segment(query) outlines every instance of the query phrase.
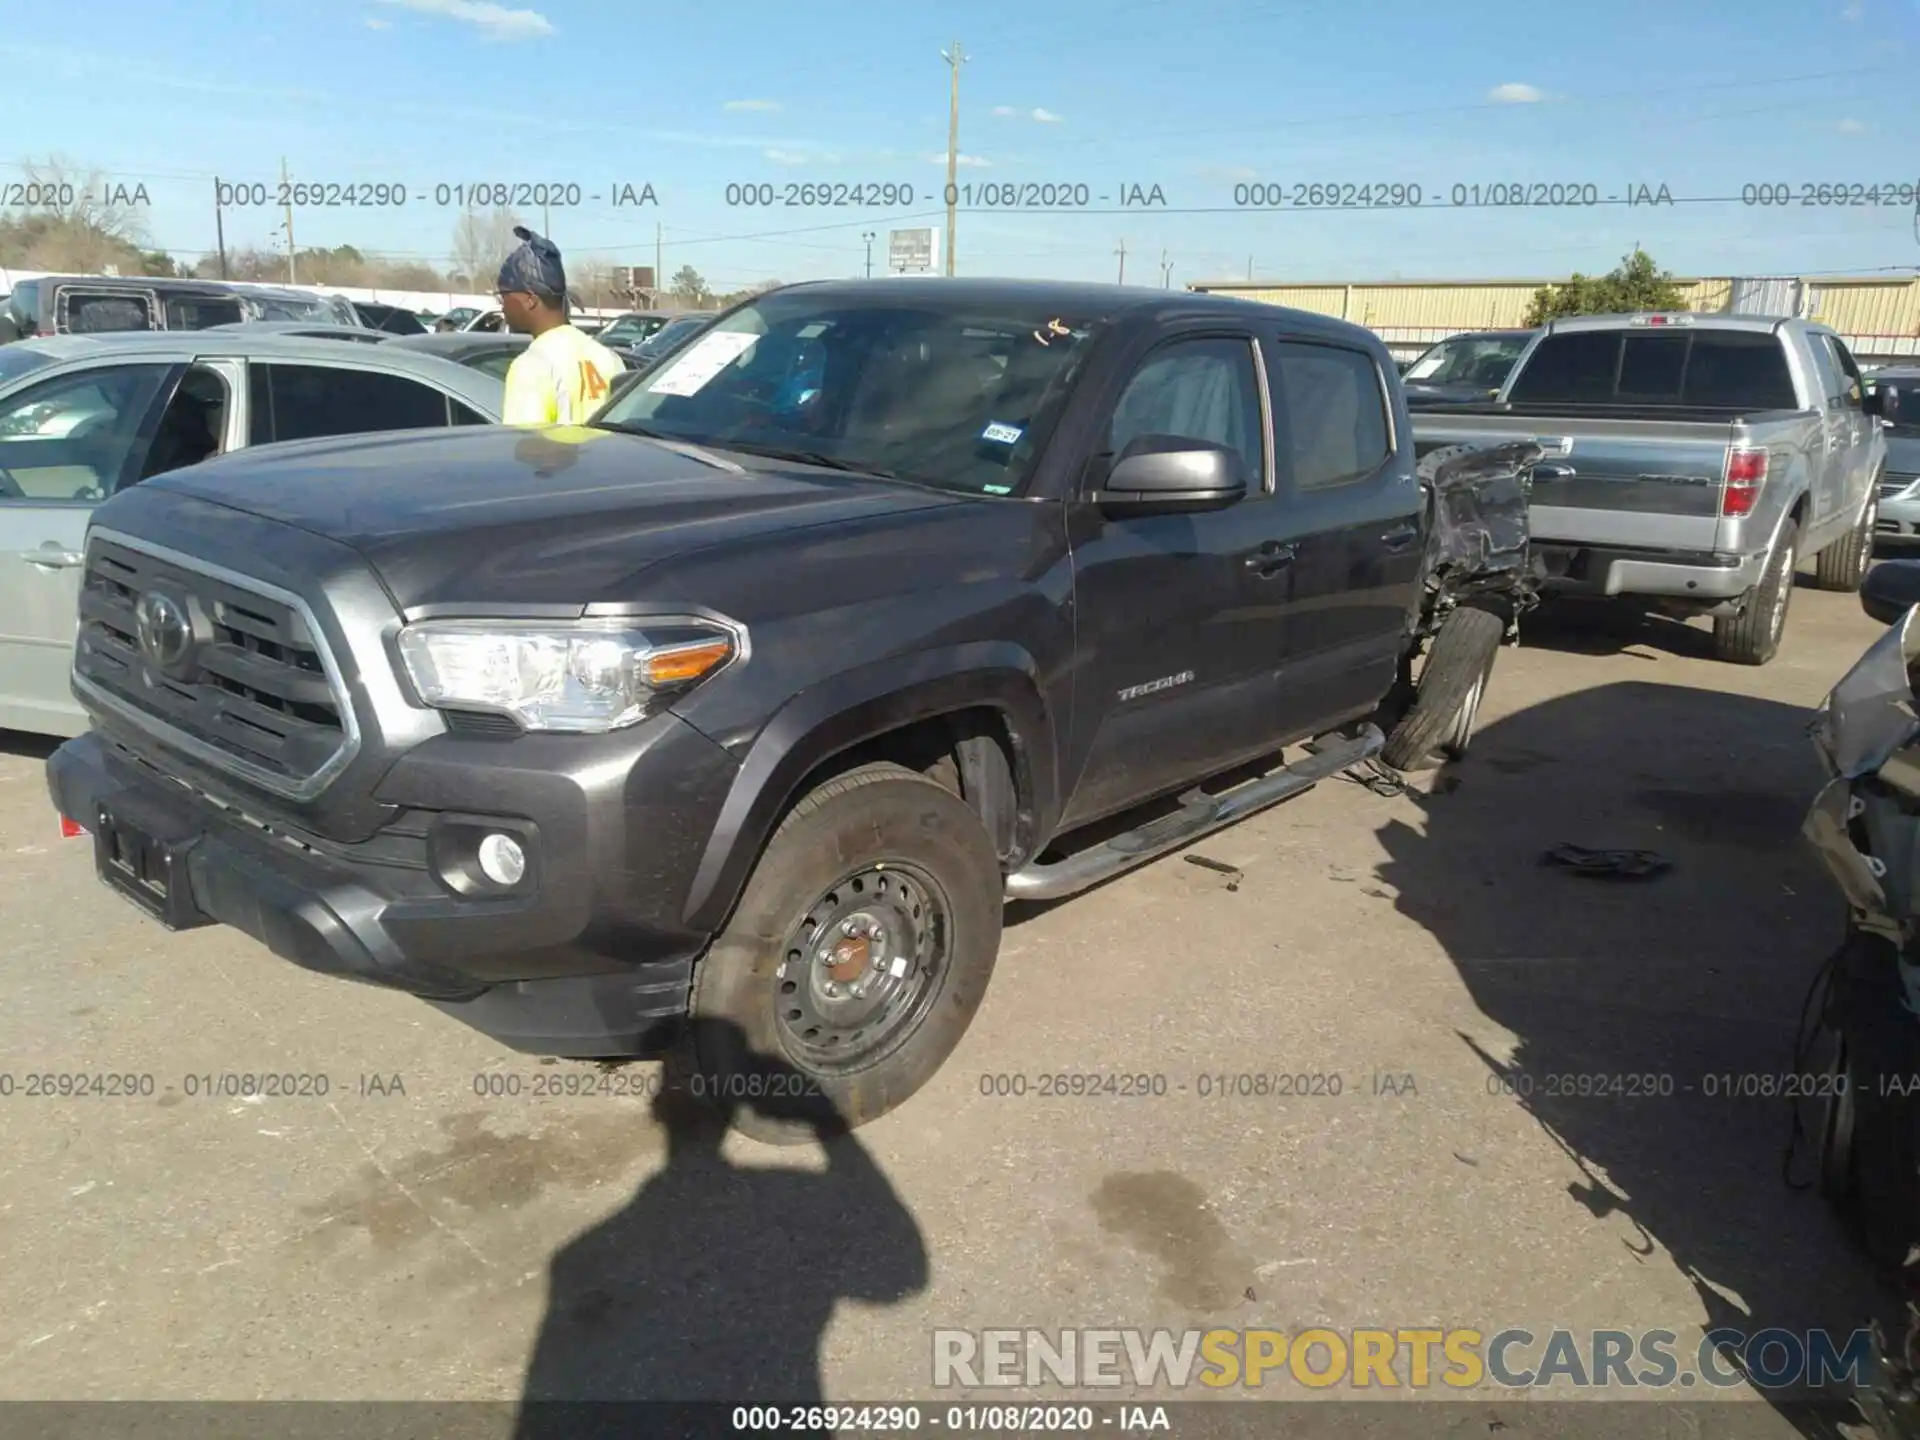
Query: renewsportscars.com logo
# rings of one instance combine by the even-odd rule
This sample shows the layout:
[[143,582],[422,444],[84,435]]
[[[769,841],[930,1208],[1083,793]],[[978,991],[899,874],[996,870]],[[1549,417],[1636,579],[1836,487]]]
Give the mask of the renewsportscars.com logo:
[[1726,1389],[1747,1385],[1769,1391],[1800,1391],[1866,1383],[1872,1350],[1870,1331],[1862,1329],[1840,1338],[1827,1331],[1713,1329],[1689,1346],[1672,1331],[1500,1329],[1360,1328],[1344,1331],[1316,1327],[1291,1334],[1277,1330],[1000,1329],[934,1331],[932,1337],[933,1383],[936,1387],[995,1388],[1199,1387],[1256,1389],[1293,1385],[1322,1390],[1342,1385],[1357,1390],[1504,1387],[1514,1389]]

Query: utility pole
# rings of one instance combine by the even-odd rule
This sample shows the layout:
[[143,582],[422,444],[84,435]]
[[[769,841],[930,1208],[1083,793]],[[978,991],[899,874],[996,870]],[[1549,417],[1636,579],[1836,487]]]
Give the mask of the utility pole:
[[951,278],[955,273],[956,207],[957,195],[959,69],[967,59],[957,39],[949,51],[942,51],[942,57],[949,65],[951,71],[949,140],[947,157],[945,274]]
[[653,308],[658,308],[658,298],[664,291],[666,280],[664,272],[662,255],[663,251],[663,225],[656,221],[656,257]]
[[217,175],[214,180],[214,192],[216,216],[216,233],[220,278],[224,280],[228,279],[228,265],[224,242],[223,211],[221,198],[222,194],[221,183]]
[[1124,238],[1122,238],[1115,253],[1119,256],[1118,283],[1124,284],[1124,279],[1126,252]]
[[871,278],[872,272],[872,246],[876,237],[874,232],[864,232],[862,237],[866,248],[865,273],[866,278]]
[[1170,274],[1172,266],[1167,257],[1167,251],[1163,248],[1161,263],[1162,289],[1170,289]]
[[1253,258],[1250,254],[1248,261],[1247,268],[1247,278],[1248,282],[1252,282],[1254,275],[1254,263]]
[[293,220],[293,210],[287,165],[283,156],[282,167],[282,182],[283,190],[288,196],[288,203],[285,208],[285,221],[288,251],[288,281],[290,285],[297,283],[296,276],[295,243]]

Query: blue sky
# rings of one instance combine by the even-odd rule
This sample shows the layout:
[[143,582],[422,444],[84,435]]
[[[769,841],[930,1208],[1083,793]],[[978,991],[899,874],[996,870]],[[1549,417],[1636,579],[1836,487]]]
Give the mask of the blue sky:
[[[197,0],[10,0],[0,47],[10,82],[0,94],[0,165],[57,154],[148,189],[150,239],[186,257],[213,247],[212,177],[277,182],[283,155],[296,181],[401,183],[411,198],[401,210],[305,209],[294,215],[297,240],[446,258],[458,210],[433,204],[435,186],[498,181],[579,184],[583,204],[548,210],[549,231],[569,257],[650,264],[660,228],[667,270],[692,263],[717,287],[861,273],[865,234],[908,224],[939,223],[947,123],[946,44],[960,39],[962,182],[1084,184],[1094,196],[1159,186],[1168,208],[1102,213],[962,213],[957,251],[961,272],[1112,279],[1124,242],[1128,281],[1175,284],[1234,276],[1303,280],[1553,275],[1606,268],[1637,240],[1677,273],[1819,272],[1920,264],[1914,204],[1869,209],[1742,206],[1746,182],[1920,182],[1920,0],[1752,0],[1745,4],[1490,0],[1481,3],[1207,0],[981,0],[957,4],[611,4],[569,0],[259,0],[242,7]],[[1419,184],[1428,202],[1418,210],[1237,212],[1235,185],[1309,182]],[[1432,198],[1499,182],[1593,183],[1602,197],[1665,184],[1678,205],[1457,209]],[[729,183],[911,185],[911,208],[728,207]],[[269,244],[277,211],[227,211],[227,244]],[[658,207],[612,208],[612,186],[651,183]]]

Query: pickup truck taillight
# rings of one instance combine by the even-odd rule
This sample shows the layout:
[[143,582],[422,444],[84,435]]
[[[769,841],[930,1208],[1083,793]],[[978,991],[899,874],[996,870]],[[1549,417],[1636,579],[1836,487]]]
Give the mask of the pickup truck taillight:
[[1768,470],[1768,452],[1764,449],[1731,447],[1728,454],[1721,508],[1722,516],[1743,518],[1753,510]]

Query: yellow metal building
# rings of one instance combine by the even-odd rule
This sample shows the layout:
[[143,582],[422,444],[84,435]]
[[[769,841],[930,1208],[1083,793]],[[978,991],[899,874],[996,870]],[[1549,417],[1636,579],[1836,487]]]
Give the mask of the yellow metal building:
[[[1346,319],[1375,330],[1401,359],[1462,330],[1523,328],[1535,292],[1543,285],[1565,283],[1560,279],[1298,283],[1271,281],[1222,281],[1191,284],[1192,291],[1228,294]],[[1834,327],[1864,364],[1920,356],[1920,276],[1812,276],[1753,281],[1721,276],[1678,280],[1693,312],[1727,312],[1740,294],[1751,312],[1756,294],[1768,297],[1759,313],[1801,313]]]

